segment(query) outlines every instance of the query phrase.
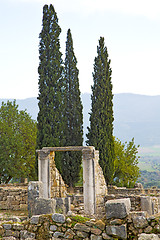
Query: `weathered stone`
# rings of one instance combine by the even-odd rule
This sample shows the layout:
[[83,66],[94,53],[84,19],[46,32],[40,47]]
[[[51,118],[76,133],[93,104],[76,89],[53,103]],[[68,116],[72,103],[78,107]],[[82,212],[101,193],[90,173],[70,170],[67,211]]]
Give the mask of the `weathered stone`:
[[44,197],[43,196],[43,186],[42,182],[38,181],[31,181],[30,183],[29,181],[28,188],[28,214],[30,218],[33,214],[34,215],[36,214],[34,213],[33,212],[35,204],[35,200],[38,198]]
[[68,229],[65,233],[64,238],[71,239],[74,237],[75,233],[70,229]]
[[114,225],[122,225],[122,222],[124,222],[120,219],[115,219],[109,222],[111,223],[109,224]]
[[0,236],[3,236],[4,235],[4,231],[5,231],[3,227],[1,225],[0,227]]
[[54,213],[55,211],[56,202],[55,199],[49,199],[37,198],[36,200],[35,198],[34,205],[34,209],[32,211],[32,215],[50,214]]
[[105,233],[102,233],[103,240],[104,239],[113,239]]
[[158,224],[154,226],[154,229],[156,229],[156,232],[159,233],[160,233],[160,225]]
[[114,218],[120,218],[120,219],[124,218],[129,214],[131,207],[131,203],[129,198],[125,198],[123,199],[109,200],[107,201],[105,206],[106,210],[106,215],[107,219]]
[[90,227],[87,227],[85,224],[77,223],[74,227],[75,230],[86,232],[90,232]]
[[13,227],[12,226],[11,224],[4,224],[2,225],[4,229],[9,230]]
[[64,223],[65,221],[65,216],[62,214],[61,214],[56,213],[52,214],[52,217],[53,221],[57,222],[58,223]]
[[123,239],[127,239],[127,230],[126,225],[116,226],[117,225],[113,226],[114,225],[110,226],[106,226],[106,234],[109,235],[119,238]]
[[20,204],[20,210],[27,210],[28,206],[29,205],[22,203],[24,204]]
[[35,215],[33,216],[32,216],[30,220],[30,224],[38,224],[39,222],[40,215],[39,217],[39,215]]
[[9,237],[7,236],[13,236],[13,233],[15,233],[11,230],[6,230],[5,232],[5,236]]
[[95,235],[99,235],[103,232],[99,229],[97,228],[91,228],[91,233],[93,233]]
[[28,232],[27,230],[21,230],[20,233],[20,239],[27,239],[28,238],[35,239],[35,233]]
[[57,226],[55,225],[51,225],[50,227],[50,231],[56,231],[57,230]]
[[66,215],[69,211],[70,213],[70,197],[65,197],[67,198],[55,198],[56,202],[55,212],[56,211],[57,212],[62,211],[60,212]]
[[137,228],[144,228],[148,226],[148,222],[144,216],[136,216],[134,217],[133,218],[133,223],[136,229]]
[[102,236],[98,236],[91,234],[91,235],[90,239],[93,240],[102,240]]
[[13,230],[19,230],[17,231],[24,230],[24,225],[16,223],[16,224],[11,225],[13,226]]
[[10,237],[3,237],[3,240],[16,240],[16,238],[12,236],[8,236]]
[[139,235],[138,240],[152,240],[150,239],[155,240],[159,240],[159,239],[158,235],[154,234],[147,234],[143,233]]
[[89,235],[89,233],[84,232],[80,231],[77,231],[76,233],[78,237],[83,238],[83,239],[88,237]]
[[152,229],[152,228],[153,227],[149,226],[143,230],[145,231],[143,232],[147,233],[151,233]]
[[146,212],[150,215],[152,215],[152,204],[151,197],[149,196],[141,196],[141,210],[144,211],[148,211]]
[[95,226],[101,230],[104,230],[105,228],[105,223],[101,220],[97,220],[99,221],[95,221],[97,222],[93,225]]
[[59,233],[58,231],[53,234],[53,235],[55,238],[64,237],[64,233],[60,232]]

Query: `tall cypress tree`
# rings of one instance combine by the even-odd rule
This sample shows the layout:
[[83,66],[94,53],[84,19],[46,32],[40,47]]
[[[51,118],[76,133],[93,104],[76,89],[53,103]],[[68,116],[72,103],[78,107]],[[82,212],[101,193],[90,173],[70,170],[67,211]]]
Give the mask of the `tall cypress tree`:
[[61,144],[63,133],[63,121],[62,119],[63,99],[62,95],[64,87],[62,59],[62,55],[60,51],[60,44],[59,37],[61,30],[58,24],[58,20],[57,15],[53,6],[44,5],[43,9],[43,13],[42,28],[40,35],[39,56],[40,61],[38,70],[39,76],[39,94],[38,98],[39,102],[38,125],[37,147],[40,148],[50,146],[60,146]]
[[[70,28],[67,33],[66,49],[65,64],[65,85],[66,83],[65,90],[65,118],[66,122],[65,129],[65,133],[64,131],[66,141],[65,142],[65,146],[81,146],[83,142],[83,123],[82,104],[80,96],[79,84],[79,80],[78,76],[79,72],[77,68],[77,60],[74,53],[73,42],[71,33]],[[67,184],[71,187],[78,181],[81,163],[81,157],[82,159],[81,153],[77,152],[66,152],[63,157],[61,165],[62,167],[62,174],[63,178]]]
[[99,45],[97,48],[97,57],[95,57],[94,63],[93,82],[91,100],[92,100],[90,118],[90,127],[88,127],[87,142],[88,145],[95,146],[96,149],[99,150],[100,157],[99,162],[102,168],[107,185],[112,182],[114,167],[114,159],[115,155],[114,150],[113,127],[113,123],[114,119],[113,114],[113,104],[112,100],[113,100],[112,88],[111,77],[112,71],[110,65],[110,61],[108,58],[108,54],[107,49],[104,44],[104,38],[100,36]]

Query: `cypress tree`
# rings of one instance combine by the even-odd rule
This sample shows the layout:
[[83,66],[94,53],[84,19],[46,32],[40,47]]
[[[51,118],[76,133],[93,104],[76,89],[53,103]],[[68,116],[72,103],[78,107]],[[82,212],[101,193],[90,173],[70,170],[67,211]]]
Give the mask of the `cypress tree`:
[[58,24],[58,20],[57,15],[54,8],[52,4],[49,6],[44,4],[43,11],[42,29],[40,34],[39,55],[39,59],[40,61],[38,70],[39,76],[39,94],[38,98],[39,102],[39,111],[37,120],[38,122],[37,146],[39,149],[43,147],[52,146],[61,146],[63,133],[63,116],[62,112],[63,106],[63,95],[64,83],[63,76],[62,55],[60,51],[60,44],[59,37],[61,30]]
[[[79,84],[79,80],[78,76],[79,72],[77,68],[77,60],[74,53],[73,42],[71,33],[70,28],[67,33],[66,49],[65,64],[65,85],[66,83],[65,90],[65,120],[66,122],[64,135],[66,140],[65,143],[66,146],[81,146],[83,142],[83,123],[82,104],[80,96]],[[62,169],[62,174],[63,178],[67,184],[71,187],[78,181],[81,164],[82,157],[80,152],[65,152],[61,163]]]
[[113,115],[113,99],[112,88],[111,77],[112,71],[110,65],[110,61],[108,57],[107,47],[105,47],[104,42],[104,38],[100,36],[99,45],[97,48],[97,57],[95,57],[94,63],[93,82],[91,99],[92,103],[91,104],[90,123],[90,127],[88,127],[87,144],[95,147],[99,152],[100,156],[99,163],[102,168],[107,185],[111,183],[112,181],[114,169],[114,159],[115,155],[114,150],[113,125],[114,118]]

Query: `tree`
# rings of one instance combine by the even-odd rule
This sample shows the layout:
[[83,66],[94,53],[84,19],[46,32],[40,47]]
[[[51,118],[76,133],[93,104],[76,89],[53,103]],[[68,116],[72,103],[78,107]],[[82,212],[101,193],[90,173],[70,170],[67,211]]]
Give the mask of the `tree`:
[[102,168],[107,185],[111,183],[113,178],[114,166],[114,161],[115,155],[114,150],[113,127],[113,120],[114,122],[113,113],[113,105],[112,101],[113,99],[112,88],[111,77],[112,71],[110,65],[110,61],[108,58],[108,54],[107,49],[104,45],[104,38],[100,36],[99,45],[97,48],[97,56],[94,61],[93,83],[92,90],[91,100],[92,100],[91,106],[90,121],[90,127],[88,127],[87,142],[88,145],[93,145],[99,151],[100,157],[99,163]]
[[60,51],[60,46],[59,37],[61,30],[58,24],[58,20],[57,15],[54,8],[52,4],[49,6],[44,4],[43,11],[43,17],[42,30],[40,34],[39,57],[40,62],[38,70],[39,76],[39,94],[38,98],[39,102],[38,125],[37,143],[37,147],[40,149],[45,146],[63,146],[63,135],[64,137],[63,128],[64,124],[63,119],[63,99],[64,83],[63,76],[62,55]]
[[115,149],[114,174],[114,183],[118,186],[133,187],[135,183],[140,175],[140,173],[138,165],[138,161],[139,157],[137,156],[138,150],[136,149],[140,146],[138,144],[137,148],[136,145],[134,143],[134,138],[132,138],[132,140],[128,143],[122,144],[120,140],[119,139],[115,139],[114,146],[115,144]]
[[13,178],[20,179],[27,178],[27,177],[31,180],[35,180],[35,153],[36,141],[37,129],[36,122],[28,115],[26,111],[19,111],[15,101],[11,102],[8,101],[7,103],[2,102],[2,105],[0,109],[0,183],[7,183]]
[[[77,68],[77,60],[74,53],[73,42],[71,33],[70,28],[67,33],[66,49],[65,64],[65,85],[66,83],[65,90],[65,122],[66,122],[64,134],[65,136],[65,146],[81,146],[83,143],[83,123],[82,104],[80,96],[79,83],[78,76],[79,72]],[[81,163],[82,156],[80,152],[66,152],[63,156],[61,164],[62,168],[62,174],[63,178],[67,184],[71,187],[78,181]]]

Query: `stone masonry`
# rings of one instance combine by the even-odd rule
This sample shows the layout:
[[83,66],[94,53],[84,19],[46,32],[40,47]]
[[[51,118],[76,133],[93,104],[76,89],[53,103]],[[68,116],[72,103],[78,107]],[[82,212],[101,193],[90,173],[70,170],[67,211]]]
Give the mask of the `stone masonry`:
[[27,210],[28,204],[27,206],[28,201],[28,197],[27,184],[1,184],[0,187],[0,209],[5,210]]

